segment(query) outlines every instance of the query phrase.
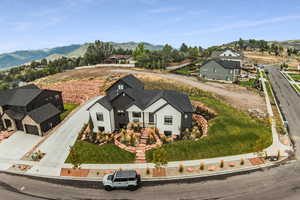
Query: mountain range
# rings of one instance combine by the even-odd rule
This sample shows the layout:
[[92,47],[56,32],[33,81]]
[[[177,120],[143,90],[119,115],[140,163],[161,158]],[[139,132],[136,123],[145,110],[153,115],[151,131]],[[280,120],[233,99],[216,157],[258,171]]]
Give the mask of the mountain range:
[[[24,50],[7,53],[0,54],[0,70],[6,69],[15,66],[21,65],[36,60],[40,60],[44,58],[51,60],[57,59],[64,56],[67,57],[78,57],[84,55],[90,43],[83,44],[76,44],[65,46],[46,49],[32,50]],[[139,43],[135,42],[131,42],[121,43],[109,42],[116,48],[131,49],[135,49]],[[155,45],[148,43],[144,42],[145,48],[151,50],[158,50],[164,47],[161,45]]]

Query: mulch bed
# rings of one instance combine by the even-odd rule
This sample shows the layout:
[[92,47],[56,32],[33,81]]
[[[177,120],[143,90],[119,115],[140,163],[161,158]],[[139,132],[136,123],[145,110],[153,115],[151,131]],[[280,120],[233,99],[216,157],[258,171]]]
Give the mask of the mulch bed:
[[153,177],[159,177],[166,176],[166,169],[164,168],[156,168],[158,169],[154,168],[153,171]]
[[261,158],[252,158],[248,160],[250,161],[250,163],[255,166],[255,165],[259,165],[264,164],[264,160]]
[[61,171],[60,176],[66,176],[81,177],[87,177],[88,175],[90,170],[88,169],[80,169],[66,168],[62,168]]

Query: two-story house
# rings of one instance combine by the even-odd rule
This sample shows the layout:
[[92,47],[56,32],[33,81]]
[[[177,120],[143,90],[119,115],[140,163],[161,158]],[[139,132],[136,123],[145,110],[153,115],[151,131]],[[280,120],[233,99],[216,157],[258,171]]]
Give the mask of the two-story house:
[[202,65],[199,70],[199,77],[205,79],[212,80],[216,80],[229,82],[233,82],[237,81],[240,76],[241,72],[241,66],[239,61],[224,60],[218,59],[211,59],[202,64]]
[[60,122],[60,113],[64,110],[62,97],[61,92],[57,91],[49,90],[43,90],[32,84],[25,86],[1,92],[0,93],[0,123],[2,123],[4,128],[6,129],[23,131],[28,134],[32,134],[41,136],[50,129],[55,126]]
[[106,96],[105,96],[93,104],[88,110],[94,125],[94,132],[102,131],[109,132],[113,132],[116,130],[126,127],[129,122],[135,122],[139,123],[144,127],[156,127],[162,133],[169,136],[172,135],[180,135],[181,131],[192,127],[192,117],[193,109],[190,101],[187,95],[175,91],[155,90],[145,90],[143,82],[142,82],[131,74],[120,79],[106,90]]

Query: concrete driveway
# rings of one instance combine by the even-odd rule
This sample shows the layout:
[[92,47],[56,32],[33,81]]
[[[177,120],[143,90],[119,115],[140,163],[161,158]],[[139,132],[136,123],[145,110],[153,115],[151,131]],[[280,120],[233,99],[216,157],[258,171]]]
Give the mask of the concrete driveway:
[[18,131],[8,138],[4,140],[0,143],[0,158],[10,159],[13,160],[17,160],[21,158],[39,142],[42,138],[42,137],[34,135],[26,134],[24,132]]
[[42,164],[46,164],[51,166],[55,166],[58,164],[64,163],[69,153],[69,149],[75,142],[77,138],[79,132],[82,128],[84,124],[88,122],[89,117],[89,113],[87,110],[91,105],[101,97],[95,97],[87,102],[68,119],[46,140],[37,148],[46,154],[40,162]]

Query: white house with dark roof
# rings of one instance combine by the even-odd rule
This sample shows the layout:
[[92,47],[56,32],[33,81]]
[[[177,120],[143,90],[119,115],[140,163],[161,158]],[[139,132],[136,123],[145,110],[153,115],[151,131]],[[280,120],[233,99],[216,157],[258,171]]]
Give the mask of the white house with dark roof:
[[102,131],[109,132],[113,132],[117,129],[120,129],[126,127],[128,123],[133,122],[139,123],[144,127],[156,127],[160,132],[166,135],[179,135],[184,130],[192,127],[192,117],[193,109],[190,101],[187,95],[174,91],[152,90],[144,90],[144,84],[138,79],[132,75],[128,75],[119,80],[106,90],[107,95],[96,102],[88,109],[94,125],[94,132]]

